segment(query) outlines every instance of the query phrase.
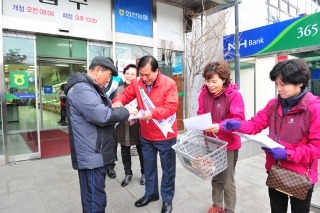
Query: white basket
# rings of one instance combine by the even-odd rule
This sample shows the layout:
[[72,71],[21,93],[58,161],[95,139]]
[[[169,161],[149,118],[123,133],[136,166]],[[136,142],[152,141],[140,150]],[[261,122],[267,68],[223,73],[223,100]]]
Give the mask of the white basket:
[[175,150],[180,161],[184,168],[188,170],[194,174],[206,180],[211,178],[224,170],[228,167],[227,156],[227,149],[226,151],[227,142],[220,140],[216,138],[209,137],[202,134],[194,134],[196,135],[189,136],[187,135],[181,138],[179,143],[175,144],[172,148]]

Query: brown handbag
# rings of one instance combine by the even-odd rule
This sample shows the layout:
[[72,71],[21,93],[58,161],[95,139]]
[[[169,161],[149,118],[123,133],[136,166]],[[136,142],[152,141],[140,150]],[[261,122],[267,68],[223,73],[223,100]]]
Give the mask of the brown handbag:
[[310,189],[311,185],[311,180],[307,175],[310,169],[313,162],[313,160],[310,164],[306,172],[302,175],[286,169],[282,167],[281,166],[280,162],[278,159],[277,165],[273,165],[269,173],[266,183],[267,186],[281,192],[299,199],[301,200],[305,200],[309,189]]

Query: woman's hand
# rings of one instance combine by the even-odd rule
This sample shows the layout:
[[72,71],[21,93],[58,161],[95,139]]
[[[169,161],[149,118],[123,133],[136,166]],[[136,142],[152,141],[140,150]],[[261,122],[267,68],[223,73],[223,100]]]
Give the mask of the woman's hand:
[[211,126],[207,127],[208,128],[204,131],[209,132],[217,133],[218,132],[220,128],[218,123],[214,123],[216,124],[212,124]]

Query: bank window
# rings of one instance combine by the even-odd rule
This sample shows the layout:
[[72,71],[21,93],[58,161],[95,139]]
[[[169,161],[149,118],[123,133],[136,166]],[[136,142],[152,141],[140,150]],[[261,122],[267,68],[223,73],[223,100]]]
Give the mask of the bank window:
[[269,7],[269,12],[268,16],[270,21],[273,23],[275,22],[279,22],[279,11],[276,9],[270,6]]
[[280,13],[280,21],[284,21],[289,19],[289,15],[284,13]]
[[276,7],[280,6],[278,4],[278,0],[269,0],[269,3],[274,6]]
[[288,12],[288,3],[282,0],[280,2],[280,9],[285,12]]
[[307,14],[312,14],[312,10],[311,3],[309,2],[307,2]]
[[[290,0],[290,4],[291,4],[296,7],[298,6],[297,1],[298,0]],[[302,0],[300,0],[300,1],[301,1]]]
[[301,14],[302,13],[306,13],[307,12],[306,7],[306,1],[304,0],[299,0],[298,3],[299,13]]
[[289,11],[291,16],[294,16],[294,18],[297,14],[297,9],[291,6],[290,7],[290,11]]

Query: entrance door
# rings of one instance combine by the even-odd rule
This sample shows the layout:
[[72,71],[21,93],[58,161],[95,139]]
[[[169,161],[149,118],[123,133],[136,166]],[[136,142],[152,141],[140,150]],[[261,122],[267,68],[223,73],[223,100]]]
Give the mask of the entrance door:
[[4,93],[6,108],[5,112],[1,112],[3,117],[5,113],[7,119],[4,125],[3,137],[8,141],[8,149],[9,161],[11,162],[36,158],[40,157],[39,148],[39,144],[31,138],[30,132],[35,132],[35,136],[39,134],[38,129],[37,114],[38,108],[34,108],[30,107],[32,101],[37,102],[36,90],[37,84],[36,80],[35,51],[35,36],[23,34],[20,38],[18,32],[15,37],[3,37],[4,68],[5,84],[5,89]]
[[64,85],[67,81],[72,71],[86,72],[86,61],[76,60],[70,60],[51,58],[38,58],[38,64],[39,68],[38,81],[41,89],[38,94],[39,98],[38,104],[39,110],[40,142],[41,158],[45,158],[70,154],[69,137],[68,133],[65,103],[65,97],[63,92]]

